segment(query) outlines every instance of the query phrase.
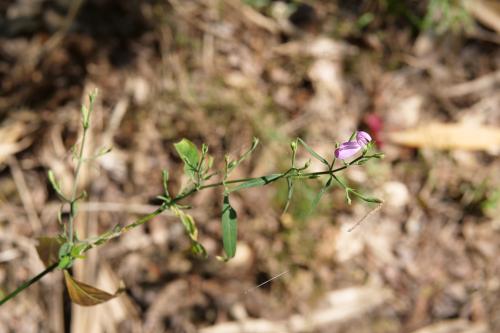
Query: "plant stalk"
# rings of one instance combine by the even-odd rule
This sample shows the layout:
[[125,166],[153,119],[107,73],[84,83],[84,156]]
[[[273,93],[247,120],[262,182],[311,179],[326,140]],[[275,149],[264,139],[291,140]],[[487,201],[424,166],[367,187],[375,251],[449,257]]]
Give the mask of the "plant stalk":
[[[343,166],[333,169],[333,162],[330,166],[329,170],[316,172],[295,174],[290,169],[262,185],[271,183],[283,178],[310,178],[325,175],[335,176],[334,174],[345,169],[354,164],[361,159],[368,156],[362,155]],[[222,186],[226,184],[233,184],[245,182],[258,179],[263,177],[256,177],[254,178],[244,178],[218,182],[192,188],[192,189],[173,198],[170,204],[171,205],[204,189]],[[58,262],[48,267],[43,271],[34,277],[26,281],[15,290],[0,301],[0,306],[5,303],[55,269],[58,265]],[[168,204],[164,203],[154,211],[123,227],[120,232],[126,232],[147,222],[170,208]],[[81,167],[83,160],[83,150],[85,142],[86,134],[87,129],[84,129],[81,147],[79,154],[77,167],[75,173],[75,182],[73,186],[73,191],[70,203],[74,203],[76,196],[76,186]],[[74,216],[70,215],[70,222],[69,226],[70,230],[71,242],[73,239],[73,224]],[[93,247],[87,247],[84,252],[89,250]]]

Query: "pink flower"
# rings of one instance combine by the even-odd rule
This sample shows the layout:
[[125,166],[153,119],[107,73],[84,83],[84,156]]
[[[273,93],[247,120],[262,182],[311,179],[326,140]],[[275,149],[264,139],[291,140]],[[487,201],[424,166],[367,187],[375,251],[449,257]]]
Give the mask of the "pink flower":
[[363,147],[367,144],[372,140],[371,136],[366,132],[362,131],[358,131],[356,135],[356,140],[358,144],[362,147]]
[[354,155],[370,142],[372,139],[370,135],[366,132],[362,131],[358,131],[356,135],[356,141],[348,141],[341,144],[335,151],[335,157],[343,160]]
[[349,141],[350,142],[345,142],[340,145],[335,151],[335,157],[343,160],[354,155],[362,148],[357,142]]

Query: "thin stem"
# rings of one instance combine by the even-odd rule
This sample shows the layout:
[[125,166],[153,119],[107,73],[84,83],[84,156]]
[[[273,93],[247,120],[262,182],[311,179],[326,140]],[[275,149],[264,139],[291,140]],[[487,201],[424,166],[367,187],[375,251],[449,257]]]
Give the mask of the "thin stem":
[[43,271],[37,275],[26,281],[15,290],[11,293],[9,294],[1,300],[0,301],[0,306],[2,305],[30,286],[42,278],[42,277],[51,272],[58,266],[58,263],[54,263]]
[[[174,204],[185,198],[190,196],[195,193],[204,189],[222,186],[225,184],[233,184],[245,182],[258,179],[263,177],[258,177],[254,178],[244,178],[218,182],[197,187],[195,187],[188,191],[179,195],[171,200],[169,204],[164,203],[152,213],[148,214],[125,226],[121,230],[121,232],[126,232],[147,222],[169,209],[169,205]],[[309,178],[324,175],[329,175],[334,176],[335,173],[345,169],[354,164],[361,159],[369,156],[362,155],[341,167],[335,169],[331,169],[333,165],[331,165],[329,170],[309,173],[291,173],[295,168],[290,169],[265,183],[264,185],[271,183],[283,178]],[[58,266],[58,263],[54,263],[43,271],[34,277],[24,283],[15,290],[0,301],[0,305],[2,305],[28,287],[42,278],[42,277],[51,272]],[[79,162],[75,174],[75,183],[73,187],[72,202],[74,202],[76,195],[76,186],[83,158],[83,148],[85,141],[86,129],[84,129],[79,157]],[[70,229],[71,237],[73,232],[72,217],[70,214]],[[89,247],[84,250],[85,252],[94,247]],[[104,243],[98,244],[97,246],[104,244]]]
[[88,130],[89,126],[84,126],[83,131],[79,154],[78,155],[78,160],[75,172],[74,180],[70,202],[69,225],[68,238],[70,243],[73,244],[74,234],[74,223],[76,212],[76,202],[78,182],[81,169],[84,162],[84,158],[83,157],[85,144]]

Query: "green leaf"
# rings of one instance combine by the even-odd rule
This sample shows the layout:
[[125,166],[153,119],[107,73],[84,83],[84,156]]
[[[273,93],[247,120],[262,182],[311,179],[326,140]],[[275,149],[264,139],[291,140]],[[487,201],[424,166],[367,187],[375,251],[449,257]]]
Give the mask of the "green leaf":
[[116,297],[120,293],[124,290],[124,286],[120,286],[117,291],[113,294],[104,291],[84,283],[76,280],[65,270],[64,272],[65,280],[69,296],[74,303],[84,306],[91,306],[103,303],[107,301]]
[[224,195],[222,214],[222,219],[223,245],[225,253],[227,258],[233,258],[236,252],[237,234],[237,216],[236,212],[230,204],[228,194]]
[[[294,185],[293,181],[291,177],[286,177],[288,191],[287,192],[287,200],[282,214],[285,214],[287,211],[293,195]],[[298,139],[295,139],[297,140],[291,142],[290,146],[292,151],[292,159],[291,157],[292,168],[295,168],[296,153],[297,151],[298,143],[297,145]]]
[[105,155],[111,152],[113,148],[111,147],[101,147],[97,152],[92,158],[92,159],[96,159]]
[[243,182],[240,184],[232,188],[228,189],[227,193],[229,193],[237,191],[242,189],[254,187],[261,186],[268,184],[279,179],[284,175],[282,174],[272,174],[270,175],[261,177],[249,180],[250,181]]
[[60,246],[58,253],[59,259],[63,258],[62,257],[66,256],[71,253],[72,246],[70,243],[66,242]]
[[59,260],[59,250],[62,244],[62,240],[56,237],[46,237],[45,236],[37,238],[38,243],[36,246],[36,250],[40,259],[44,264],[46,268],[58,262]]
[[184,138],[180,142],[173,144],[178,154],[184,162],[184,168],[185,172],[192,180],[196,180],[196,173],[199,161],[199,153],[197,147],[189,140]]
[[77,258],[81,258],[83,253],[90,245],[86,242],[79,242],[79,243],[74,245],[72,248],[70,253],[72,257]]
[[174,205],[170,208],[174,214],[179,217],[191,241],[191,250],[194,254],[201,255],[205,257],[208,255],[205,249],[202,244],[197,241],[198,235],[198,230],[196,226],[195,222],[192,216],[186,213],[180,209],[178,205]]
[[345,191],[345,195],[346,201],[348,205],[351,205],[352,201],[349,194],[351,190],[350,188],[346,188]]
[[55,176],[52,170],[49,170],[48,173],[48,178],[51,185],[54,190],[60,198],[61,199],[64,201],[69,201],[65,196],[62,191],[59,183],[55,177]]
[[255,137],[253,137],[252,143],[251,147],[236,160],[234,161],[229,161],[229,157],[227,155],[225,156],[226,166],[225,179],[229,174],[232,170],[233,170],[240,164],[248,158],[251,154],[257,147],[259,143],[259,139]]
[[89,105],[88,109],[85,105],[82,105],[81,109],[82,119],[82,125],[84,129],[88,129],[90,122],[90,116],[93,111],[94,107],[94,103],[98,93],[98,89],[95,89],[91,92],[90,92],[88,96],[89,100]]
[[115,238],[121,235],[122,231],[127,231],[118,224],[111,229],[97,236],[87,238],[85,243],[90,247],[93,247],[98,246],[105,243],[111,239]]
[[62,257],[61,257],[58,264],[58,268],[61,269],[65,269],[70,268],[73,264],[74,260],[71,256],[67,255]]
[[199,255],[205,257],[207,257],[207,252],[205,248],[204,248],[202,244],[196,241],[192,241],[191,252],[195,254],[195,255]]
[[324,194],[332,185],[332,183],[333,177],[330,176],[327,181],[322,187],[321,189],[312,201],[311,206],[307,215],[310,215],[317,207],[321,199]]
[[350,189],[351,194],[352,193],[361,199],[366,202],[373,203],[381,203],[384,202],[380,199],[374,197],[368,196],[356,191],[357,190]]
[[88,128],[89,124],[89,120],[90,112],[88,108],[83,104],[82,104],[81,108],[82,124],[83,128]]
[[169,200],[170,196],[168,189],[168,186],[169,174],[168,170],[164,169],[162,171],[162,178],[164,193],[167,200]]
[[328,166],[329,166],[329,162],[324,158],[317,153],[300,138],[298,138],[298,140],[311,155],[320,161],[324,164]]
[[286,179],[287,181],[287,186],[288,190],[287,195],[287,200],[282,214],[284,214],[286,213],[288,209],[292,198],[294,186],[294,184],[291,178],[290,177]]
[[198,233],[194,220],[192,216],[184,212],[179,210],[180,214],[179,216],[183,225],[184,225],[185,229],[192,240],[197,240]]

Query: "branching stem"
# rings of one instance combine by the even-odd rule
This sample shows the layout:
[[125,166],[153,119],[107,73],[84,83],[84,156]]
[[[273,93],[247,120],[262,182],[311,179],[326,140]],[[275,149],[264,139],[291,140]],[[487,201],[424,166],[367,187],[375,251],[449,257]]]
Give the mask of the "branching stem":
[[[356,164],[360,159],[374,157],[363,154],[350,162],[340,167],[333,169],[333,163],[329,166],[329,170],[306,173],[295,173],[290,171],[296,170],[296,168],[292,168],[283,173],[275,175],[273,177],[264,177],[244,178],[232,180],[227,180],[204,185],[200,186],[196,186],[189,190],[180,194],[171,200],[168,204],[164,203],[154,211],[121,228],[120,232],[103,242],[96,245],[97,246],[104,244],[108,240],[112,238],[118,237],[121,233],[126,232],[139,226],[151,220],[170,208],[171,206],[201,190],[232,184],[236,184],[264,178],[268,178],[270,180],[263,185],[267,185],[280,179],[287,178],[307,179],[314,178],[324,175],[329,175],[335,177],[334,174]],[[83,157],[85,141],[88,128],[84,128],[80,150],[78,156],[78,162],[75,173],[75,181],[73,188],[70,204],[72,207],[69,220],[69,239],[72,243],[73,239],[74,205],[76,201],[77,185],[81,167],[84,161]],[[44,276],[57,268],[58,262],[48,267],[40,273],[22,284],[15,290],[0,301],[0,305],[2,305],[39,280]],[[84,252],[85,252],[96,246],[89,246]]]

